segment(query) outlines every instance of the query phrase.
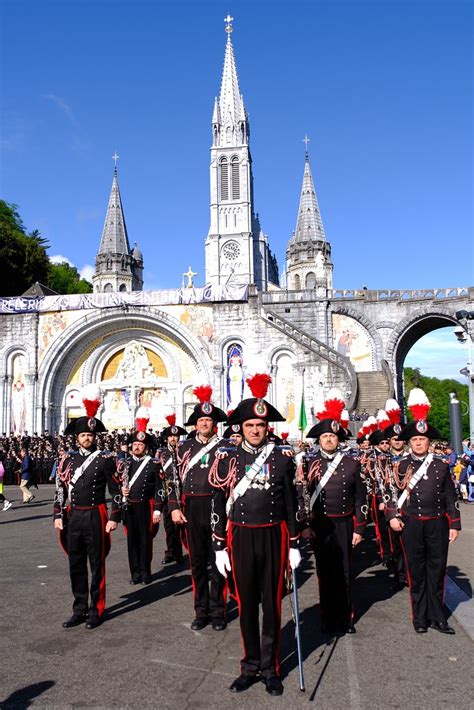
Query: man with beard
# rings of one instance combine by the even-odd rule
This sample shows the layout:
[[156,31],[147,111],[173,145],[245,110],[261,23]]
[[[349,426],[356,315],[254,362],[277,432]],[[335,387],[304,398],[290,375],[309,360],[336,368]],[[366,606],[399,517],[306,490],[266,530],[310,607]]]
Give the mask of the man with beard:
[[[199,400],[185,426],[195,425],[196,434],[179,445],[177,453],[178,466],[181,488],[181,502],[174,487],[169,492],[168,503],[173,522],[178,525],[184,525],[193,583],[195,617],[191,625],[192,630],[200,630],[207,626],[211,619],[213,630],[220,631],[226,629],[225,612],[225,596],[226,580],[219,572],[216,566],[211,541],[211,516],[212,488],[209,482],[209,471],[214,461],[220,439],[214,432],[216,424],[226,420],[225,413],[211,403],[212,389],[209,385],[196,387],[193,392]],[[208,579],[208,564],[211,564],[211,574],[210,589]]]
[[153,540],[157,533],[164,500],[164,485],[160,463],[149,456],[149,449],[154,443],[152,437],[145,432],[149,420],[148,411],[145,407],[139,407],[136,416],[136,429],[131,438],[132,455],[130,459],[122,459],[117,465],[118,474],[122,473],[123,516],[127,534],[127,545],[129,565],[131,574],[130,584],[135,585],[139,583],[146,585],[151,582],[151,565],[153,554]]
[[[104,454],[96,448],[96,433],[105,430],[103,423],[95,417],[100,401],[100,391],[96,386],[90,385],[84,389],[83,400],[87,415],[74,420],[66,427],[65,434],[75,433],[79,451],[65,455],[58,467],[54,508],[54,527],[60,532],[60,540],[68,554],[71,585],[74,598],[72,617],[63,623],[63,628],[70,628],[86,622],[86,629],[95,629],[101,622],[105,607],[105,558],[110,548],[110,532],[116,529],[120,516],[120,494],[118,480],[115,475],[115,465],[112,456]],[[107,486],[112,499],[111,519],[108,520],[105,496]],[[87,564],[89,560],[91,576],[89,600],[88,570]]]

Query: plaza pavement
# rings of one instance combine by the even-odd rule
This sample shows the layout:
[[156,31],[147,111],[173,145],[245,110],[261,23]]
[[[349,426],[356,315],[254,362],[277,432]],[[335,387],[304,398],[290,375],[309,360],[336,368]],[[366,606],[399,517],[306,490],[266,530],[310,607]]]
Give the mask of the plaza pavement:
[[0,708],[123,708],[194,709],[318,707],[322,710],[397,708],[472,708],[472,671],[474,620],[471,582],[474,578],[474,506],[462,505],[463,533],[450,550],[447,597],[455,611],[450,621],[458,633],[450,637],[431,630],[424,636],[415,635],[411,625],[408,590],[393,594],[384,568],[377,562],[372,528],[353,556],[356,578],[354,586],[357,634],[334,639],[322,636],[318,630],[317,587],[313,559],[307,551],[298,573],[306,694],[299,691],[293,625],[288,597],[283,603],[281,658],[285,691],[281,698],[270,698],[261,682],[237,697],[227,687],[238,674],[241,651],[239,625],[233,603],[226,631],[217,633],[209,627],[200,632],[191,632],[192,608],[190,570],[178,571],[174,565],[162,566],[164,536],[161,528],[155,541],[152,585],[130,587],[123,529],[114,531],[112,549],[107,561],[107,610],[104,624],[91,632],[82,626],[64,631],[60,624],[70,616],[72,598],[69,584],[67,559],[58,545],[51,518],[53,487],[41,486],[33,503],[21,506],[19,488],[7,487],[4,493],[15,503],[11,510],[0,513],[0,610]]

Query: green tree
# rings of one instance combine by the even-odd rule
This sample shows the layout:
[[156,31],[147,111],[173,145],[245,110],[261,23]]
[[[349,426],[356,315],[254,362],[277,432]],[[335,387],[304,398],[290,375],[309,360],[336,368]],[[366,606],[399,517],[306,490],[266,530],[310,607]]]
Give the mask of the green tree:
[[87,281],[81,278],[76,268],[66,263],[58,264],[51,263],[46,252],[49,245],[48,240],[43,237],[37,229],[28,234],[19,213],[16,205],[0,200],[0,263],[2,267],[2,280],[0,286],[0,296],[19,296],[37,281],[61,294],[84,293],[92,292],[92,285]]
[[47,285],[56,292],[62,294],[87,293],[92,292],[92,286],[89,282],[82,278],[75,267],[65,262],[57,264],[51,264],[49,279]]
[[47,242],[36,229],[30,236],[26,231],[18,212],[17,206],[0,199],[0,263],[2,267],[2,282],[0,286],[0,294],[6,296],[13,296],[21,294],[37,281],[47,284],[50,266],[49,260],[46,252]]
[[[443,438],[449,440],[450,436],[449,403],[450,399],[449,394],[454,392],[461,403],[463,433],[463,437],[467,438],[469,434],[468,405],[468,386],[461,383],[453,379],[439,379],[422,375],[419,368],[404,368],[404,382],[406,395],[407,399],[409,391],[415,387],[421,387],[426,393],[431,404],[431,409],[429,415],[429,422],[441,432]],[[411,415],[408,411],[408,419],[412,419]]]

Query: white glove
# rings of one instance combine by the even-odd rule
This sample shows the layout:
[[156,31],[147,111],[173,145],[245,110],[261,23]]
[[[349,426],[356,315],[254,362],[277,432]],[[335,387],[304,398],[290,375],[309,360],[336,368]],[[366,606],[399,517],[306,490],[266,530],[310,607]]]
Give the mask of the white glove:
[[231,566],[229,556],[226,550],[222,550],[220,551],[216,551],[215,555],[216,557],[216,566],[219,572],[223,577],[227,578],[227,572],[231,572]]
[[289,551],[289,563],[292,570],[296,569],[299,565],[301,561],[301,555],[299,549],[295,548],[290,548]]

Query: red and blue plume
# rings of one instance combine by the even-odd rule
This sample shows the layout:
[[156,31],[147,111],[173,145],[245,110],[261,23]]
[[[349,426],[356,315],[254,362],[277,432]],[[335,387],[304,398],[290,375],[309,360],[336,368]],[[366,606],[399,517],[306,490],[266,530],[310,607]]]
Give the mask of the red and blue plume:
[[389,427],[391,423],[390,419],[385,410],[379,410],[376,417],[377,425],[379,430],[383,431],[388,427]]
[[425,392],[420,388],[415,388],[410,391],[407,403],[408,408],[415,420],[426,420],[428,414],[430,410],[431,406],[430,402]]
[[150,418],[148,407],[140,406],[136,413],[136,417],[135,421],[136,425],[136,430],[145,432]]
[[210,402],[211,400],[213,390],[212,389],[211,385],[201,385],[197,386],[193,389],[193,393],[201,403]]
[[175,425],[176,423],[176,415],[175,413],[171,413],[167,415],[166,415],[165,419],[170,427]]
[[95,417],[101,403],[101,394],[100,390],[98,386],[94,384],[89,384],[84,387],[82,391],[82,401],[88,417]]
[[327,394],[325,400],[325,404],[326,418],[330,418],[335,420],[339,422],[341,417],[342,412],[345,407],[345,403],[344,398],[341,392],[336,388],[331,388]]
[[258,399],[264,399],[267,393],[269,385],[272,381],[271,376],[265,373],[258,373],[253,376],[246,379],[246,383],[247,383],[254,397]]
[[385,406],[385,410],[390,420],[391,424],[396,424],[400,422],[401,413],[401,409],[398,403],[395,399],[391,398],[387,400]]

